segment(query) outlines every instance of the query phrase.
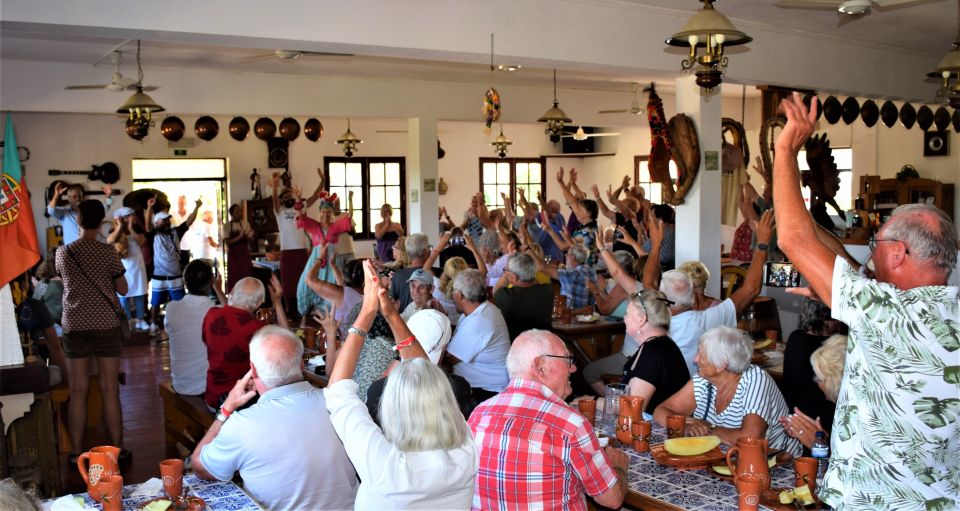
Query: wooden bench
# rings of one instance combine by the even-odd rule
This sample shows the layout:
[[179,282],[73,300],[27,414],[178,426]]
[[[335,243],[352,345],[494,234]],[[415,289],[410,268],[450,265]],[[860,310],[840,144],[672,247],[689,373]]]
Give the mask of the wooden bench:
[[199,396],[188,396],[177,394],[172,387],[172,383],[168,381],[159,384],[159,393],[163,401],[164,427],[166,454],[168,458],[182,458],[192,453],[194,449],[214,420],[215,415],[209,411],[203,398]]

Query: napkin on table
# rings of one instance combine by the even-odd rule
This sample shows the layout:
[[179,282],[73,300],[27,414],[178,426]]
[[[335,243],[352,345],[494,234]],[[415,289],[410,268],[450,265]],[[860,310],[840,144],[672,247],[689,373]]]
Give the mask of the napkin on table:
[[67,495],[57,499],[51,503],[45,503],[44,506],[45,511],[75,511],[94,510],[97,508],[86,506],[82,497],[78,497],[73,495]]
[[154,477],[136,486],[129,496],[132,497],[156,497],[162,490],[163,486],[162,481],[158,478]]

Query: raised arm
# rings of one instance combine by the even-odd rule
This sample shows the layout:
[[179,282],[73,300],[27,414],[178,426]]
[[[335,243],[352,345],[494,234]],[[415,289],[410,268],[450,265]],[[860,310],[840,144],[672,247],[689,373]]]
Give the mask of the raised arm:
[[324,184],[325,184],[323,172],[321,168],[318,168],[317,170],[319,178],[319,182],[317,187],[312,195],[306,200],[306,205],[308,209],[311,206],[318,200],[324,189]]
[[555,280],[559,280],[559,274],[558,269],[549,265],[541,258],[536,256],[529,248],[527,252],[532,256],[538,271],[542,272],[550,277]]
[[154,214],[153,208],[156,202],[156,197],[151,197],[147,199],[147,205],[144,213],[145,221],[145,229],[148,233],[154,230],[153,218]]
[[487,273],[487,266],[480,252],[471,236],[465,234],[464,237],[466,246],[471,252],[476,262],[477,268],[483,278],[486,279]]
[[650,237],[651,247],[643,271],[642,280],[644,289],[659,289],[660,255],[665,228],[663,221],[650,215],[648,217],[648,228]]
[[[318,274],[323,259],[318,257],[308,270],[305,282],[308,287],[315,292],[322,298],[331,302],[336,308],[342,304],[344,291],[342,287],[319,279]],[[326,242],[321,244],[321,253],[325,253]],[[333,264],[331,260],[326,264]]]
[[58,181],[55,187],[54,192],[47,206],[47,212],[52,216],[60,219],[63,215],[57,216],[58,202],[62,194],[66,189],[66,185],[63,181]]
[[286,315],[282,301],[283,296],[281,284],[275,273],[270,276],[269,291],[274,309],[276,314],[277,321],[277,325],[289,329],[290,327],[289,321]]
[[564,170],[562,166],[557,173],[556,178],[563,194],[565,200],[571,209],[578,218],[588,216],[588,214],[578,199],[571,190],[571,187],[564,182]]
[[485,203],[485,200],[482,192],[478,192],[478,197],[477,218],[486,229],[496,229],[497,227],[490,217],[490,213]]
[[740,288],[733,292],[730,297],[734,304],[738,316],[753,300],[759,293],[762,287],[763,269],[767,259],[767,250],[761,249],[761,245],[767,245],[772,238],[774,227],[774,210],[767,210],[761,216],[757,226],[757,247],[754,251],[752,259],[743,283]]
[[[447,231],[442,234],[437,244],[429,254],[422,267],[425,271],[432,272],[432,268],[442,249],[446,247],[452,235],[450,231]],[[469,235],[464,235],[464,239],[469,238]]]
[[[381,286],[377,286],[377,294],[380,307],[380,311],[390,327],[392,335],[396,343],[396,348],[402,359],[424,358],[428,357],[422,346],[416,339],[403,319],[396,307],[395,303],[389,295],[389,290]],[[370,264],[368,261],[363,264]]]
[[223,282],[222,275],[218,270],[214,275],[212,282],[212,289],[217,297],[219,304],[224,305],[228,303],[228,301],[223,289]]
[[184,221],[182,225],[186,225],[189,228],[193,223],[195,221],[198,214],[199,210],[202,205],[202,201],[199,197],[195,203],[195,207],[191,213]]
[[280,172],[274,172],[271,177],[270,183],[272,188],[272,199],[274,210],[275,212],[279,212],[282,208],[279,196],[280,180]]
[[541,228],[553,241],[556,246],[562,251],[570,250],[569,249],[572,245],[568,240],[562,237],[563,232],[559,233],[554,230],[552,225],[548,220],[545,212],[541,212]]
[[603,201],[600,194],[598,186],[595,184],[590,188],[593,194],[598,205],[599,211],[611,221],[616,221],[616,213],[609,208],[607,206]]
[[799,93],[793,93],[792,97],[785,98],[781,104],[788,119],[775,144],[775,153],[773,187],[774,201],[779,228],[778,246],[796,266],[798,270],[809,282],[815,293],[830,307],[832,300],[832,283],[835,254],[818,239],[813,221],[806,209],[801,193],[797,156],[814,129],[818,107],[817,97],[812,98],[810,110],[805,106]]
[[602,239],[598,231],[595,242],[600,254],[607,267],[608,272],[617,283],[619,287],[629,294],[640,290],[636,279],[628,274],[622,267],[613,255],[604,245]]

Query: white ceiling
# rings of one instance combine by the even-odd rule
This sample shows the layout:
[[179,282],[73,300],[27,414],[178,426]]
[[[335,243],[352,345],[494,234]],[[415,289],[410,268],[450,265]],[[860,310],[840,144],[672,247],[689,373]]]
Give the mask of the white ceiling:
[[[276,48],[221,46],[160,40],[144,33],[134,35],[143,38],[143,59],[147,84],[150,84],[150,67],[191,68],[227,71],[239,74],[261,73],[407,79],[473,83],[490,79],[489,62],[474,55],[464,57],[464,61],[358,55],[347,59],[328,59],[321,57],[305,56],[292,62],[284,62],[271,58],[248,62],[243,59],[267,53]],[[782,8],[767,0],[720,0],[716,8],[729,16],[740,29],[749,33],[751,27],[758,26],[802,34],[812,34],[853,44],[879,46],[938,56],[946,53],[954,37],[958,6],[951,0],[920,0],[909,7],[876,11],[861,19],[838,26],[838,16],[831,11]],[[135,42],[125,37],[103,36],[75,33],[52,26],[4,23],[0,27],[0,59],[82,63],[92,64],[120,44],[124,53],[123,75],[135,78]],[[561,89],[574,89],[629,92],[628,82],[671,81],[675,75],[641,75],[627,71],[616,73],[565,69],[561,68],[558,74]],[[523,70],[513,73],[497,72],[497,83],[521,85],[550,86],[551,69],[527,63]],[[597,3],[629,5],[635,4],[664,11],[693,13],[701,4],[692,0],[590,0]],[[112,69],[109,59],[102,59],[97,67],[103,69],[103,83],[109,82]],[[511,61],[495,58],[497,64],[524,63],[522,58]],[[646,35],[656,44],[669,34]],[[85,78],[62,85],[87,84],[90,79]],[[310,48],[332,51],[346,51],[338,48]],[[739,91],[729,88],[726,93],[739,95]]]

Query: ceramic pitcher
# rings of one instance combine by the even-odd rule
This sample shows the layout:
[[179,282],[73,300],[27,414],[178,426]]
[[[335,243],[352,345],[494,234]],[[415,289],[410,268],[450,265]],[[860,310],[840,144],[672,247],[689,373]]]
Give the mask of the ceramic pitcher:
[[117,447],[109,446],[100,446],[89,449],[89,451],[81,454],[77,461],[77,465],[80,473],[87,486],[90,497],[98,502],[101,497],[101,492],[99,488],[99,483],[102,477],[112,475],[120,475],[118,464],[118,459],[121,449]]
[[[762,482],[762,490],[769,490],[770,482],[769,471],[767,460],[768,439],[760,439],[752,437],[739,437],[735,446],[729,449],[726,456],[726,464],[735,478],[742,474],[750,474],[758,476]],[[731,460],[734,453],[737,453],[737,465],[733,464]]]

